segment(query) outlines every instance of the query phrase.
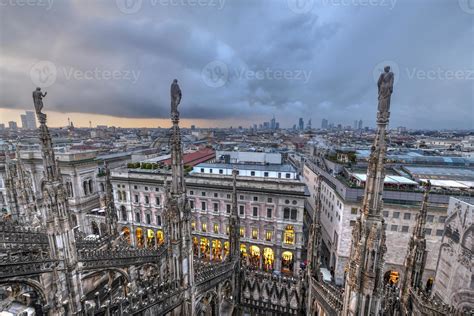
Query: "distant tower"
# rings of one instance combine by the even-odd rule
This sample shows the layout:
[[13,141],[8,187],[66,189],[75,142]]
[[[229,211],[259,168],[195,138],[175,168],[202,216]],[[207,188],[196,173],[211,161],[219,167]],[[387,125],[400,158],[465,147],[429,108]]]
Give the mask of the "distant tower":
[[405,260],[405,272],[401,290],[402,298],[402,306],[409,306],[408,302],[409,296],[409,288],[416,289],[421,288],[423,273],[425,268],[427,252],[426,247],[425,228],[428,206],[428,201],[431,185],[429,180],[425,187],[424,196],[421,208],[416,218],[416,224],[409,242],[407,254]]
[[361,130],[362,130],[363,126],[363,122],[364,121],[360,120],[358,122],[358,129]]
[[80,298],[82,297],[79,274],[77,270],[77,253],[74,234],[71,223],[70,216],[70,211],[66,191],[63,184],[58,164],[55,158],[51,137],[46,123],[47,115],[41,112],[42,104],[41,98],[39,99],[41,107],[39,109],[37,104],[38,98],[33,92],[34,97],[36,112],[40,125],[39,130],[44,172],[42,185],[43,191],[42,193],[44,213],[51,257],[64,262],[63,268],[59,266],[54,268],[53,275],[50,286],[56,300],[56,304],[53,308],[55,313],[62,315],[69,314],[77,314],[81,312],[81,303]]
[[304,122],[303,118],[299,118],[299,125],[298,123],[299,130],[304,130]]
[[370,153],[363,203],[360,215],[353,228],[352,235],[352,243],[350,252],[348,270],[344,294],[343,315],[379,315],[383,291],[382,280],[384,257],[386,252],[384,220],[382,214],[383,205],[382,196],[385,176],[384,165],[386,154],[386,129],[389,121],[391,96],[393,89],[393,74],[387,66],[378,81],[379,98],[377,117],[377,133]]
[[177,110],[181,97],[181,92],[176,80],[171,87],[171,119],[173,124],[172,129],[171,142],[172,177],[171,186],[167,202],[167,209],[165,214],[167,231],[166,237],[168,252],[168,262],[169,276],[171,280],[176,280],[177,284],[186,288],[185,295],[185,300],[180,315],[193,315],[192,297],[194,281],[193,258],[193,254],[191,232],[191,210],[187,198],[184,177],[184,170],[180,130],[179,125],[179,113]]
[[321,128],[323,129],[327,129],[328,127],[328,120],[326,119],[322,119],[322,121]]
[[307,125],[307,129],[311,130],[312,121],[313,120],[309,119]]

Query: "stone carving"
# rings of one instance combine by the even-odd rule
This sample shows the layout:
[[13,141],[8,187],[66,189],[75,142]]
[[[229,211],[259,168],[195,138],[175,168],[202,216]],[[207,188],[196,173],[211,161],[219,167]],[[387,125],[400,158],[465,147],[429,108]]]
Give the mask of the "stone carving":
[[177,116],[175,117],[179,117],[178,106],[180,103],[182,97],[182,93],[180,88],[178,84],[178,80],[174,79],[170,89],[171,99],[171,113],[172,117]]
[[43,99],[47,94],[47,92],[43,93],[42,92],[40,87],[37,87],[35,91],[34,90],[32,94],[34,103],[35,110],[37,115],[40,120],[46,116],[44,115],[46,114],[42,113],[43,105]]
[[394,74],[390,70],[390,66],[386,66],[384,69],[384,73],[381,74],[379,78],[377,83],[378,89],[378,119],[385,121],[388,120],[389,113],[390,107],[391,96],[393,91],[394,78]]

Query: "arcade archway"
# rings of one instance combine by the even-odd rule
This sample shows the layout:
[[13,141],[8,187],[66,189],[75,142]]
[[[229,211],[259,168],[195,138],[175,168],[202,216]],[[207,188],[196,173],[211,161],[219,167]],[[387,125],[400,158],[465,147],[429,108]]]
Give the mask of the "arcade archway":
[[260,261],[261,255],[260,248],[254,245],[250,246],[249,250],[250,255],[249,256],[249,262],[250,266],[256,269],[259,269],[260,267]]
[[217,261],[222,261],[222,244],[220,240],[213,240],[212,243],[212,260]]
[[264,248],[263,253],[263,267],[264,271],[270,272],[273,271],[274,267],[274,260],[275,262],[274,254],[273,250],[270,248]]
[[294,262],[294,258],[293,253],[289,251],[286,251],[282,253],[282,267],[281,271],[284,273],[291,274],[293,273]]

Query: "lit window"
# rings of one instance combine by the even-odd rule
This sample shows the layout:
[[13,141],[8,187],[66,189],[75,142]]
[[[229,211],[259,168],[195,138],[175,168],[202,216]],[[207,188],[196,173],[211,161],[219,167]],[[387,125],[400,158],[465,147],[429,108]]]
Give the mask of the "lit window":
[[292,225],[288,225],[285,230],[284,235],[284,243],[287,244],[293,245],[295,242],[295,235],[294,228]]
[[246,228],[242,227],[240,229],[240,237],[245,237],[245,229]]
[[266,241],[271,241],[272,239],[272,231],[266,231]]
[[203,232],[207,232],[207,223],[202,223],[202,227],[201,227]]
[[226,229],[226,235],[229,235],[230,231],[230,228],[227,224]]
[[216,222],[216,224],[214,224],[214,233],[218,234],[219,232],[219,226]]
[[252,237],[253,239],[257,239],[258,237],[258,229],[254,228],[252,230]]
[[196,225],[196,223],[194,221],[191,223],[191,227],[194,232]]

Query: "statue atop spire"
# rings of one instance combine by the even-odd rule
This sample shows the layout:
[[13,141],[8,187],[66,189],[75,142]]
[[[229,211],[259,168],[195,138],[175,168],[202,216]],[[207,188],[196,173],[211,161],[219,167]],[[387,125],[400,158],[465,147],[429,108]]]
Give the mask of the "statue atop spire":
[[382,215],[383,203],[382,197],[384,185],[385,172],[384,167],[387,147],[386,142],[386,129],[389,121],[391,96],[393,91],[394,75],[390,70],[390,66],[386,66],[377,83],[378,91],[377,131],[370,155],[361,214],[353,228],[349,263],[344,298],[343,315],[379,315],[383,291],[382,280],[384,257],[386,252],[384,219]]
[[390,107],[391,95],[393,92],[394,78],[394,74],[390,70],[390,66],[385,66],[384,71],[379,77],[377,84],[378,88],[378,111],[377,120],[384,121],[388,122]]
[[178,80],[174,79],[170,89],[171,101],[171,115],[172,119],[176,117],[178,120],[179,118],[178,105],[180,104],[182,96],[182,93],[180,88],[178,84]]

